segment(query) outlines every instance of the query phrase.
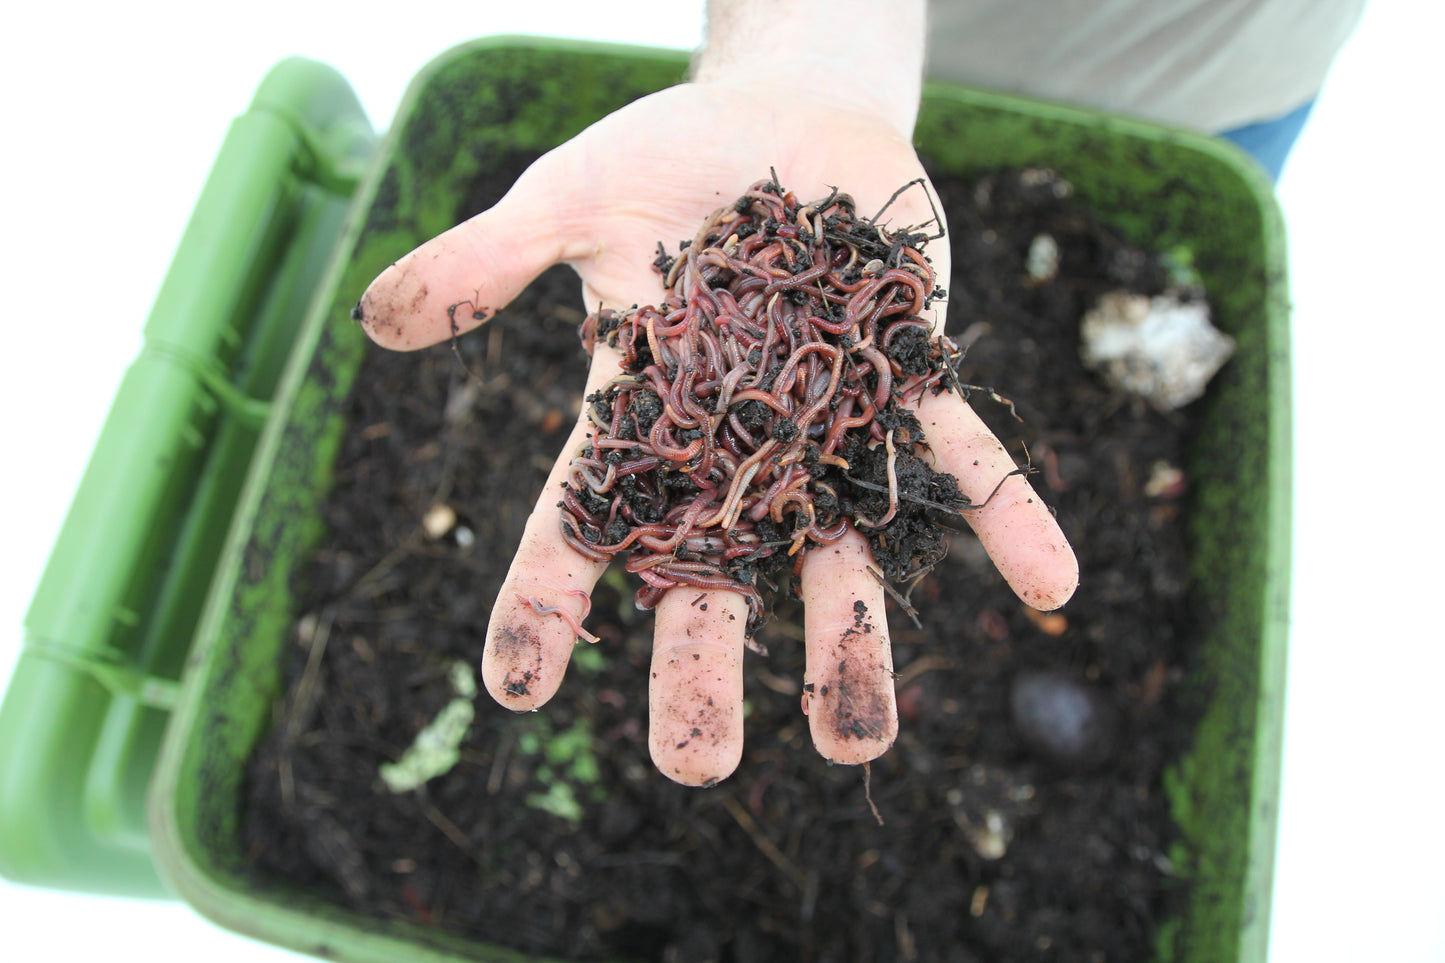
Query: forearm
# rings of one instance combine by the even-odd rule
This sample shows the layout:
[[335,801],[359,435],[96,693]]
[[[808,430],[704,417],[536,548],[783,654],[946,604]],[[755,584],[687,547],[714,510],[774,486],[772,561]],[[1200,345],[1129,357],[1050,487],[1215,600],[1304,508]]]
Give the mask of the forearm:
[[693,61],[694,81],[742,86],[764,85],[777,91],[776,109],[787,111],[789,90],[805,91],[810,97],[875,112],[906,137],[911,137],[920,99],[925,48],[926,6],[924,0],[903,0],[893,3],[864,0],[708,0],[705,43]]

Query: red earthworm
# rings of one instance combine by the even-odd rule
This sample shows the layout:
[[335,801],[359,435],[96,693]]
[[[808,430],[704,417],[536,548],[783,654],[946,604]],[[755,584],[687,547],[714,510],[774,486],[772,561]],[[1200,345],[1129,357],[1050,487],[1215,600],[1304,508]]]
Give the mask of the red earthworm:
[[574,635],[590,643],[597,643],[599,639],[584,628],[581,623],[590,611],[590,598],[586,592],[578,590],[567,590],[565,594],[582,598],[584,603],[583,611],[580,617],[574,616],[564,608],[557,606],[545,605],[536,597],[517,595],[518,601],[529,606],[540,616],[556,615],[563,619],[573,631]]
[[701,523],[706,527],[721,524],[724,529],[730,528],[736,517],[743,493],[746,487],[762,466],[762,462],[777,445],[776,439],[768,439],[756,452],[741,464],[721,509],[713,516]]
[[809,531],[816,523],[816,510],[812,501],[808,500],[801,503],[801,508],[807,514],[808,524],[797,529],[794,534],[787,553],[790,557],[796,555],[805,544]]
[[[787,491],[789,487],[796,482],[801,485],[806,485],[808,478],[798,478],[795,467],[790,465],[748,511],[747,515],[752,521],[757,522],[773,513],[773,509],[780,495]],[[773,520],[777,522],[782,521],[780,515],[773,514]]]
[[770,282],[765,290],[768,295],[781,291],[804,286],[826,274],[829,268],[828,263],[818,263],[813,267],[796,274],[790,274],[776,278]]
[[919,377],[916,381],[911,380],[907,387],[896,395],[901,403],[907,405],[915,403],[930,389],[942,382],[944,377],[944,373],[940,371]]
[[[682,370],[682,376],[675,381],[671,402],[685,415],[686,421],[674,417],[674,421],[685,428],[697,428],[710,424],[710,412],[699,403],[696,392],[696,386],[698,367],[696,363],[687,363]],[[712,434],[710,430],[704,436],[704,449],[710,449]]]
[[711,375],[719,375],[727,370],[722,354],[721,343],[715,331],[703,328],[696,333],[697,339],[702,348],[702,354],[706,361],[705,371]]
[[827,389],[803,410],[798,419],[801,426],[805,428],[832,399],[838,387],[842,372],[842,352],[833,347],[833,363],[831,367]]
[[[607,464],[605,475],[601,481],[597,480],[594,472],[590,470],[590,465],[579,460],[574,460],[573,467],[573,478],[581,480],[589,490],[600,495],[609,493],[616,480],[617,472],[616,466]],[[601,467],[599,463],[590,460],[586,460]]]
[[564,492],[562,499],[563,507],[567,509],[567,514],[573,517],[591,521],[593,517],[581,503],[578,492],[578,488],[575,484],[568,487]]
[[564,539],[572,549],[592,561],[608,562],[613,558],[611,554],[600,551],[584,537],[580,529],[580,525],[575,516],[563,510],[561,514],[561,532]]
[[773,501],[769,507],[769,513],[773,520],[780,523],[786,510],[789,505],[795,504],[810,512],[813,510],[812,496],[806,492],[797,489],[785,492]]
[[653,425],[648,440],[657,455],[671,462],[688,462],[702,450],[703,443],[700,438],[694,439],[685,446],[678,447],[670,443],[663,437],[668,428],[667,421],[663,418],[659,418]]
[[667,365],[667,355],[663,353],[655,331],[654,314],[647,314],[645,323],[646,337],[649,350],[656,364]]
[[875,406],[879,409],[884,408],[891,392],[892,376],[891,368],[887,359],[876,347],[871,346],[859,352],[872,364],[877,375],[877,384],[873,396]]
[[618,463],[615,467],[618,476],[627,476],[650,471],[661,465],[665,459],[655,455],[647,455],[634,460]]
[[774,393],[754,388],[748,388],[733,394],[731,407],[735,407],[743,402],[751,400],[759,401],[771,408],[779,414],[786,418],[791,416],[793,410],[785,404]]
[[815,522],[808,532],[808,537],[814,541],[823,544],[835,541],[843,536],[851,526],[847,517],[840,517],[833,526],[823,529]]
[[[738,333],[729,324],[722,345],[722,351],[725,369],[729,371],[739,368],[747,370],[744,361],[747,352]],[[719,323],[725,324],[726,320]]]
[[833,414],[833,418],[821,449],[822,455],[831,455],[837,448],[848,430],[864,426],[870,423],[873,417],[871,411],[857,416],[851,414],[857,399],[851,396],[845,396]]
[[907,330],[915,330],[927,335],[931,333],[931,327],[930,323],[921,319],[904,319],[890,325],[882,336],[881,343],[885,352],[889,350],[897,336]]
[[749,622],[756,622],[762,610],[761,596],[753,586],[738,582],[719,572],[707,573],[700,571],[671,571],[667,580],[672,582],[671,587],[681,584],[700,589],[728,591],[743,595],[747,601],[750,613]]
[[771,359],[778,344],[779,331],[770,311],[765,308],[762,313],[766,321],[759,357],[760,359],[757,365],[760,372],[764,372],[770,365]]
[[724,561],[731,561],[737,558],[754,555],[759,549],[761,543],[740,543],[726,548],[722,551],[721,556]]
[[857,326],[855,322],[846,319],[835,322],[825,318],[815,316],[810,319],[810,323],[815,327],[829,334],[836,335],[846,334],[854,330]]
[[[657,589],[668,590],[679,584],[677,580],[668,578],[648,569],[634,569],[629,565],[627,570],[641,579],[649,585]],[[654,607],[641,604],[641,592],[635,599],[636,607],[644,609]]]
[[898,309],[912,315],[918,315],[924,308],[931,285],[912,271],[901,268],[893,268],[883,274],[883,279],[895,285],[910,288],[913,295],[913,301],[905,308]]
[[731,403],[732,394],[743,378],[750,372],[750,368],[744,364],[740,363],[731,368],[721,380],[717,400],[714,408],[714,412],[726,412]]
[[806,356],[816,353],[828,354],[836,366],[840,358],[840,351],[836,346],[819,341],[802,345],[790,355],[774,384],[774,391],[785,392],[790,390],[799,364]]
[[633,439],[597,436],[590,443],[591,447],[599,451],[628,451],[639,446],[639,442]]
[[736,409],[730,409],[726,422],[728,428],[738,441],[755,450],[758,444],[756,440],[741,421]]
[[679,539],[677,530],[669,526],[654,525],[640,525],[631,529],[620,541],[612,545],[602,546],[609,554],[615,555],[629,548],[634,542],[641,541],[645,543],[649,540],[657,544],[651,547],[652,551],[669,552]]

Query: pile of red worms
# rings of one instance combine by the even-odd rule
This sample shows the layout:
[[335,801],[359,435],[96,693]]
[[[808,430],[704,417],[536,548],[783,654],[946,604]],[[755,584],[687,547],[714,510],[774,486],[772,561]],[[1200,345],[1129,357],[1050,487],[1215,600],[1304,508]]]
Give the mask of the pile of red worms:
[[791,588],[804,548],[837,540],[852,525],[868,536],[883,583],[915,580],[941,560],[945,546],[939,526],[969,506],[952,476],[935,472],[919,456],[926,446],[917,420],[907,406],[927,392],[957,388],[958,347],[933,333],[925,312],[943,294],[923,247],[935,237],[921,228],[885,229],[879,218],[859,218],[853,198],[836,190],[817,202],[802,204],[772,178],[755,184],[732,205],[715,212],[673,258],[660,246],[656,264],[667,296],[657,305],[596,312],[583,323],[582,338],[589,352],[598,337],[622,353],[623,372],[585,400],[594,431],[572,462],[559,512],[563,535],[573,550],[600,562],[626,555],[626,569],[643,579],[635,603],[646,610],[674,587],[732,590],[748,598],[750,634],[765,621],[772,597]]

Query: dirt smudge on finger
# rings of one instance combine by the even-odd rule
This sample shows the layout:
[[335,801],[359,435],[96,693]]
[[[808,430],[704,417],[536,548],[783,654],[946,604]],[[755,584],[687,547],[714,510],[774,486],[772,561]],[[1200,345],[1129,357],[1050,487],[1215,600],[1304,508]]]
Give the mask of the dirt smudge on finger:
[[869,616],[868,605],[861,599],[854,602],[852,621],[844,626],[832,650],[833,664],[804,686],[804,713],[812,716],[815,700],[822,713],[816,725],[825,726],[842,744],[852,740],[891,744],[896,734],[896,712],[892,691],[892,672],[887,637]]
[[517,623],[504,623],[496,630],[491,644],[493,658],[501,665],[506,667],[506,674],[501,686],[502,691],[507,697],[518,698],[529,695],[532,682],[539,676],[543,660],[541,640],[534,628]]
[[835,734],[842,740],[852,739],[891,742],[893,703],[869,680],[850,679],[845,663],[840,663],[838,676],[831,688],[831,698],[834,702],[832,725]]

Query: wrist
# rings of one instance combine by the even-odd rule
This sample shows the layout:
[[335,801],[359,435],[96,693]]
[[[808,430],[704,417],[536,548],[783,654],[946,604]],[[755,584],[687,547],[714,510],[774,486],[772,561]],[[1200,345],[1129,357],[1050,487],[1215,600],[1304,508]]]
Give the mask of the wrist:
[[798,96],[851,110],[862,110],[879,117],[906,139],[911,139],[921,95],[925,40],[925,2],[917,0],[886,4],[873,0],[791,0],[782,4],[766,0],[708,0],[706,41],[694,58],[692,76],[694,82],[746,89],[764,88],[775,94],[775,109],[785,114],[791,101]]

